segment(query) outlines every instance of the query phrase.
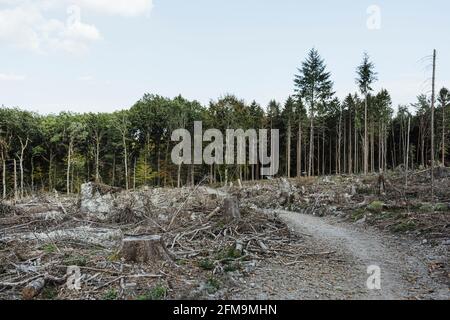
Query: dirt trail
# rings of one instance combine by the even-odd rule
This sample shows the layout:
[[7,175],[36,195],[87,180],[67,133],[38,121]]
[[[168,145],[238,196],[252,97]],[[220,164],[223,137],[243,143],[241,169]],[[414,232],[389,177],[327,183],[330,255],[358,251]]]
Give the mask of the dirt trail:
[[[321,218],[309,215],[284,211],[275,211],[294,231],[303,235],[312,252],[318,253],[318,255],[307,258],[294,265],[280,265],[273,262],[252,277],[249,283],[250,289],[246,290],[236,298],[261,299],[397,299],[450,299],[449,285],[429,276],[428,269],[429,263],[437,260],[448,259],[448,253],[444,247],[433,248],[406,239],[402,239],[360,226],[341,222],[334,218]],[[368,277],[367,268],[372,265],[381,267],[381,290],[369,290],[366,285]],[[331,251],[335,253],[330,256],[319,255],[319,253]]]

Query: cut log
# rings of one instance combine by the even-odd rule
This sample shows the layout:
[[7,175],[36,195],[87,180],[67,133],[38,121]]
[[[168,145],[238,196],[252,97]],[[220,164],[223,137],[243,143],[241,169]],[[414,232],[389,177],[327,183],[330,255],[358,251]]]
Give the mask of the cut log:
[[34,298],[40,294],[40,292],[44,289],[45,283],[46,282],[44,277],[35,280],[31,282],[26,286],[23,288],[22,292],[22,296],[24,300],[30,300]]
[[235,197],[229,197],[224,200],[224,214],[227,219],[233,220],[237,220],[241,218],[238,201],[239,200]]
[[165,245],[161,236],[157,235],[139,235],[137,236],[128,236],[123,239],[121,252],[121,256],[128,262],[145,263],[149,262],[170,261],[171,263],[172,259],[171,256]]

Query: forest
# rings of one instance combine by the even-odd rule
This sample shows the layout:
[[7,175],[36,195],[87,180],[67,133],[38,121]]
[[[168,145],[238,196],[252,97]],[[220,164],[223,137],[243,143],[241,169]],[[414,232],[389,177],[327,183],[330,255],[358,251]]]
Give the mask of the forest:
[[146,94],[130,108],[111,113],[93,113],[81,114],[68,112],[46,115],[25,111],[18,107],[0,107],[0,163],[2,199],[21,198],[36,192],[51,192],[78,193],[83,182],[93,181],[129,190],[144,186],[175,187],[193,185],[205,179],[217,184],[240,179],[244,181],[261,179],[257,165],[182,165],[178,167],[171,162],[170,153],[175,144],[171,139],[172,130],[183,128],[193,130],[193,121],[202,121],[204,129],[215,128],[224,131],[228,129],[280,129],[280,176],[291,177],[371,173],[397,168],[415,169],[429,167],[431,163],[445,165],[448,160],[447,145],[449,126],[446,115],[450,102],[449,89],[437,87],[436,98],[422,93],[409,105],[393,106],[389,91],[385,89],[376,92],[371,88],[379,79],[375,65],[365,53],[361,64],[355,67],[355,91],[342,100],[336,97],[333,87],[332,75],[317,50],[312,49],[297,70],[292,95],[284,101],[272,101],[265,107],[254,101],[250,103],[228,93],[206,106],[196,101],[190,101],[180,96],[169,98],[154,94]]

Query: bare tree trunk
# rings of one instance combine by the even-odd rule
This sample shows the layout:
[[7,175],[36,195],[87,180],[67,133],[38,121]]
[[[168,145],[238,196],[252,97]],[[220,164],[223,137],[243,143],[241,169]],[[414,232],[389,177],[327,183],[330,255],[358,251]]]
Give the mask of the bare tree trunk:
[[98,183],[100,182],[99,165],[100,144],[100,138],[97,134],[96,141],[96,147],[95,164],[95,179],[96,183]]
[[137,163],[137,159],[135,156],[133,167],[133,190],[137,189],[136,188],[136,173]]
[[71,157],[73,140],[71,139],[69,143],[68,152],[67,166],[66,181],[66,187],[67,189],[66,192],[68,196],[70,193],[70,177],[71,161]]
[[129,190],[128,173],[128,157],[126,140],[125,133],[122,133],[122,140],[124,151],[124,158],[125,176],[125,180],[126,190]]
[[16,159],[13,160],[14,166],[14,198],[16,202],[18,199],[18,192],[17,188],[18,190],[17,181],[17,164]]
[[34,159],[32,155],[30,162],[31,160],[31,175],[30,173],[31,179],[31,192],[35,193],[34,192]]
[[442,106],[442,166],[445,167],[445,161],[446,151],[445,138],[446,134],[445,125],[445,113],[446,103],[444,102]]
[[3,196],[2,194],[3,199],[6,199],[7,192],[6,179],[6,161],[4,157],[2,157],[2,186]]
[[349,145],[348,156],[348,168],[349,174],[352,174],[353,172],[353,168],[352,149],[352,117],[350,112],[349,117],[349,140],[348,147]]
[[24,157],[24,152],[28,146],[29,140],[27,137],[25,144],[21,138],[19,138],[21,146],[21,151],[19,160],[20,172],[20,195],[22,199],[24,196],[24,169],[23,165]]
[[322,174],[324,177],[325,173],[325,128],[322,133]]
[[434,50],[433,55],[433,65],[432,86],[432,91],[431,112],[431,188],[432,198],[434,202],[434,169],[435,165],[434,161],[435,157],[434,151],[435,153],[435,147],[434,143],[435,139],[434,119],[435,103],[435,85],[436,63],[436,50]]
[[287,177],[290,178],[291,176],[291,127],[290,118],[289,120],[287,136],[287,173]]
[[368,173],[368,163],[369,157],[368,134],[368,130],[367,126],[368,126],[367,120],[368,112],[368,96],[366,93],[365,100],[365,115],[364,120],[365,124],[364,129],[364,174],[367,175]]
[[341,148],[342,130],[342,106],[340,109],[339,121],[338,128],[338,148],[337,157],[338,161],[337,174],[341,174]]
[[299,122],[298,134],[297,151],[297,177],[301,177],[302,173],[302,169],[301,165],[302,159],[302,122],[300,117]]
[[410,141],[410,133],[411,123],[411,119],[409,116],[408,121],[408,127],[407,144],[406,153],[405,172],[405,191],[408,185],[408,177],[409,163],[409,159]]
[[309,177],[311,177],[313,173],[313,167],[314,147],[314,121],[313,114],[311,114],[310,125],[310,138],[309,155],[308,174]]

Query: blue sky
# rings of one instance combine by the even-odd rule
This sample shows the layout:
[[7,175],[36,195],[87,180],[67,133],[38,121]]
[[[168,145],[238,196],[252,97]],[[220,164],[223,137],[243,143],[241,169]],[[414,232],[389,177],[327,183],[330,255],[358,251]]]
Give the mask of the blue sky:
[[[357,89],[355,83],[355,69],[361,60],[363,52],[367,51],[376,65],[380,78],[374,89],[386,88],[390,91],[395,105],[413,103],[417,94],[431,90],[429,61],[420,59],[431,55],[433,47],[438,50],[437,87],[450,86],[450,2],[441,0],[417,1],[317,0],[313,1],[219,0],[53,0],[0,0],[0,105],[17,106],[42,113],[58,112],[64,110],[83,112],[90,111],[112,111],[129,107],[146,92],[172,97],[179,94],[205,103],[227,93],[232,93],[248,101],[255,100],[264,105],[272,98],[283,102],[293,91],[293,75],[311,47],[317,48],[331,70],[337,96],[341,98]],[[367,27],[367,20],[374,16],[366,11],[375,4],[381,12],[380,29],[372,30]]]

